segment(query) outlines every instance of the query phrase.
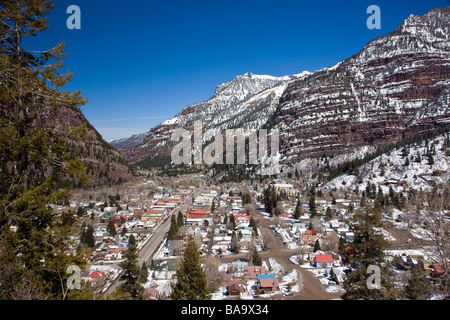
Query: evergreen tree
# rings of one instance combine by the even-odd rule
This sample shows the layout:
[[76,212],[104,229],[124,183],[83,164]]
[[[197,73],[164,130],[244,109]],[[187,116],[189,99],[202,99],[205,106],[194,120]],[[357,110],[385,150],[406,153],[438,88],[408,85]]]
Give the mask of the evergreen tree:
[[427,279],[423,263],[424,262],[420,261],[414,268],[410,276],[404,289],[404,293],[406,298],[410,300],[425,300],[430,298],[431,294],[431,287]]
[[176,234],[178,229],[176,219],[175,221],[175,216],[172,215],[171,218],[171,224],[168,232],[167,239],[169,240],[173,240]]
[[342,260],[344,264],[347,264],[346,258],[347,256],[347,247],[345,241],[346,240],[342,237],[339,237],[338,248],[338,252],[341,256]]
[[333,214],[331,208],[332,207],[327,207],[326,214],[326,215],[330,220],[333,216]]
[[239,253],[239,241],[238,237],[237,237],[235,232],[233,230],[231,238],[230,247],[231,252],[235,253]]
[[257,236],[258,236],[258,232],[256,223],[253,218],[254,217],[251,217],[249,223],[249,227],[252,227],[253,229],[254,235]]
[[136,249],[137,245],[136,240],[133,234],[131,234],[128,240],[128,247],[134,249],[132,250]]
[[315,199],[315,196],[311,196],[309,200],[309,209],[311,213],[312,218],[313,217],[317,215]]
[[295,219],[299,219],[301,216],[301,205],[300,200],[299,198],[296,204],[294,215]]
[[171,227],[172,225],[175,230],[175,232],[178,232],[178,224],[176,220],[176,216],[175,215],[171,215]]
[[178,211],[177,222],[178,229],[179,228],[183,226],[183,215],[181,211]]
[[232,213],[229,219],[230,221],[230,223],[232,228],[234,229],[236,228],[236,224],[234,215]]
[[[354,240],[348,244],[348,249],[344,258],[346,265],[353,268],[344,281],[344,288],[346,291],[343,296],[343,299],[350,300],[361,299],[365,300],[380,299],[392,299],[393,287],[391,280],[391,275],[386,262],[384,252],[388,246],[388,244],[380,230],[382,226],[381,216],[379,207],[374,206],[373,208],[355,213],[352,223],[351,229],[354,234]],[[368,285],[372,279],[369,267],[374,268],[379,268],[380,272],[380,288],[375,288]]]
[[321,250],[321,248],[320,243],[318,239],[316,239],[314,246],[314,252]]
[[142,264],[141,269],[140,280],[139,278],[140,283],[146,283],[149,275],[148,269],[146,265],[145,260]]
[[252,262],[253,266],[262,266],[262,260],[255,246],[253,249],[252,258]]
[[142,278],[142,272],[141,268],[137,264],[138,257],[137,248],[136,242],[134,237],[131,233],[128,245],[128,249],[124,253],[125,260],[120,263],[120,267],[123,269],[123,273],[119,279],[124,282],[119,286],[118,290],[120,294],[129,294],[132,299],[141,300],[143,299],[143,293],[144,289],[140,282]]
[[94,247],[95,243],[94,233],[94,229],[93,229],[92,225],[89,224],[86,230],[85,239],[85,244],[89,247]]
[[207,285],[206,275],[200,263],[199,258],[198,248],[193,237],[190,237],[181,263],[176,273],[176,282],[171,284],[171,294],[170,298],[173,300],[209,300],[211,299]]
[[434,165],[434,158],[431,152],[428,152],[427,157],[428,155],[428,162],[430,166]]
[[81,227],[80,243],[85,244],[86,240],[86,233],[87,227],[85,222],[83,220],[83,223]]
[[112,217],[111,216],[108,220],[107,229],[108,232],[114,237],[114,236],[118,234],[117,233],[115,226],[114,221]]
[[269,186],[264,190],[263,195],[263,203],[265,207],[265,211],[272,215],[276,214],[276,212],[277,202],[281,200],[281,197]]
[[67,300],[81,300],[85,301],[90,300],[102,300],[102,297],[95,294],[92,286],[90,281],[85,282],[83,280],[81,284],[81,289],[73,289],[68,291],[67,296],[66,295]]
[[[87,180],[85,164],[72,154],[68,146],[66,137],[79,138],[86,132],[82,127],[65,132],[56,130],[56,124],[47,123],[45,127],[39,124],[39,117],[46,107],[50,117],[58,112],[61,105],[76,109],[87,101],[80,97],[80,92],[72,93],[60,89],[70,82],[72,74],[58,72],[63,65],[64,51],[64,43],[57,44],[54,48],[38,51],[23,45],[25,39],[35,37],[48,27],[46,16],[54,6],[50,1],[38,0],[24,0],[20,1],[4,0],[0,2],[0,109],[0,185],[0,299],[65,299],[67,290],[64,284],[69,276],[66,272],[68,266],[74,264],[82,267],[84,263],[81,256],[69,256],[65,254],[71,225],[61,222],[61,217],[49,207],[49,203],[63,203],[67,201],[70,189],[58,189],[57,185],[62,179],[71,175],[86,184]],[[16,232],[9,231],[10,226],[17,226]]]

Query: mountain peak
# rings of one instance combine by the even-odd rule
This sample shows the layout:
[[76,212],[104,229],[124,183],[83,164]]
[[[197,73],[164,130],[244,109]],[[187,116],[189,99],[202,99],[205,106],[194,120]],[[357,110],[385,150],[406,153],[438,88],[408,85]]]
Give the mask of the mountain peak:
[[397,30],[411,35],[420,38],[425,41],[430,43],[446,41],[448,40],[450,32],[450,7],[446,8],[436,8],[429,11],[423,15],[411,15],[406,19],[402,23]]
[[[432,10],[421,16],[411,15],[394,31],[371,41],[358,53],[334,65],[311,73],[307,71],[289,76],[281,77],[254,74],[249,72],[235,77],[232,81],[217,85],[213,98],[186,107],[174,118],[151,130],[140,145],[127,151],[128,162],[135,163],[150,157],[167,156],[171,146],[170,137],[172,131],[178,127],[190,129],[195,121],[203,121],[205,131],[211,136],[228,128],[259,128],[264,127],[278,129],[280,133],[280,151],[283,163],[299,163],[304,160],[329,156],[344,157],[359,150],[381,147],[417,133],[432,129],[450,121],[450,111],[448,107],[448,88],[450,84],[450,59],[449,24],[450,8]],[[208,137],[204,138],[205,143],[209,141]]]

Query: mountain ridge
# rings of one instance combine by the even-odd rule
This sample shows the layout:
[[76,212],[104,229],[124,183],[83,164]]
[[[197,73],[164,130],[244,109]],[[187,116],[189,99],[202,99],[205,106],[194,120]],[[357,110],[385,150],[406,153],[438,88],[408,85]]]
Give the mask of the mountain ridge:
[[[151,129],[141,143],[123,151],[129,163],[137,163],[150,157],[168,157],[171,145],[170,134],[176,128],[192,129],[194,121],[201,120],[209,134],[204,136],[204,142],[209,141],[211,136],[224,129],[237,127],[250,128],[259,128],[263,126],[280,129],[280,150],[286,163],[295,163],[310,157],[314,158],[349,153],[356,148],[381,146],[393,142],[405,136],[433,128],[449,121],[448,107],[442,106],[448,99],[448,90],[450,75],[450,47],[448,39],[450,33],[448,24],[450,8],[435,8],[421,16],[411,15],[392,32],[369,41],[360,51],[333,66],[324,68],[311,73],[307,72],[291,76],[277,77],[247,73],[217,86],[214,95],[208,100],[185,107],[174,117]],[[424,109],[443,111],[437,115]]]

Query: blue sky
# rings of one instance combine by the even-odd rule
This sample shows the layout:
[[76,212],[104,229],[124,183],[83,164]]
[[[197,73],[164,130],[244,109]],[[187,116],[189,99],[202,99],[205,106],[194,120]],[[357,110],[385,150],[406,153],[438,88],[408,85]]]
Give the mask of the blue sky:
[[[246,0],[210,1],[196,0],[185,1],[167,0],[54,0],[55,7],[49,15],[49,28],[26,44],[31,49],[46,49],[65,39],[67,56],[63,70],[68,69],[74,73],[73,80],[67,88],[71,90],[81,90],[90,103],[82,107],[83,113],[107,141],[146,131],[177,114],[184,106],[209,99],[213,94],[216,86],[247,72],[280,76],[299,73],[305,70],[314,71],[334,64],[354,54],[373,38],[391,32],[410,14],[423,14],[432,8],[450,6],[449,0],[406,1],[362,0],[358,1]],[[65,12],[70,5],[78,5],[81,10],[81,30],[69,30],[65,24],[70,15]],[[381,30],[368,29],[365,24],[370,15],[366,13],[368,6],[374,4],[381,8]]]

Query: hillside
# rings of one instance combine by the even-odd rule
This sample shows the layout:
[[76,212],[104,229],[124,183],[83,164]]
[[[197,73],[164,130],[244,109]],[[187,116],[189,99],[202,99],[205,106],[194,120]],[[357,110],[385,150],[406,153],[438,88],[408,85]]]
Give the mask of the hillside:
[[379,156],[358,168],[355,174],[344,174],[330,181],[323,186],[323,190],[331,190],[352,191],[357,188],[365,191],[369,184],[381,187],[384,193],[388,192],[391,186],[395,192],[406,191],[410,189],[431,191],[437,185],[441,185],[450,181],[450,133],[445,133],[433,138],[419,141],[395,149]]
[[[89,186],[92,187],[116,184],[128,181],[133,178],[132,172],[120,153],[109,145],[83,115],[79,109],[70,107],[63,105],[53,105],[51,106],[40,106],[37,114],[37,118],[33,121],[33,125],[37,128],[50,128],[63,137],[69,148],[69,152],[82,160],[87,166],[87,172],[89,175]],[[71,129],[85,125],[88,134],[81,139],[74,139],[69,133]],[[59,182],[59,186],[69,186],[80,187],[81,185],[78,180],[72,177],[67,177]],[[0,114],[6,119],[16,117],[15,110],[4,106],[0,106]]]
[[[79,126],[86,122],[88,133],[86,137],[81,140],[76,140],[68,138],[67,142],[71,151],[83,161],[87,164],[87,172],[90,177],[89,182],[91,187],[107,185],[118,184],[128,181],[133,178],[132,172],[120,152],[111,147],[88,121],[79,110],[72,108],[61,106],[57,114],[53,114],[50,108],[41,114],[42,118],[37,120],[44,122],[40,125],[44,125],[46,121],[52,120],[57,123],[56,128],[66,132],[73,127]],[[68,183],[72,183],[69,178]]]

